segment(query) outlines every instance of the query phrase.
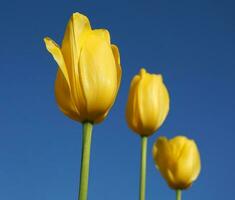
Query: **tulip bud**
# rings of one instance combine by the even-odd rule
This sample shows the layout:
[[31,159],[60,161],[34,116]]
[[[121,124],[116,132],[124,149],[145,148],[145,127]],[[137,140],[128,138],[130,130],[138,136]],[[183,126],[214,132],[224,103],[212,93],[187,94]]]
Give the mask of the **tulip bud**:
[[59,107],[64,114],[73,119],[82,122],[87,121],[97,123],[102,121],[107,115],[115,100],[119,88],[121,77],[121,73],[120,58],[118,48],[110,43],[110,36],[108,30],[102,29],[92,30],[88,18],[80,13],[74,13],[68,23],[65,33],[61,48],[51,39],[47,37],[44,39],[47,49],[52,55],[59,66],[55,83],[55,95]]
[[153,157],[155,161],[156,165],[160,172],[167,182],[169,186],[173,189],[178,190],[186,189],[192,185],[192,184],[197,178],[200,172],[201,167],[200,156],[196,143],[194,141],[182,136],[178,136],[170,140],[164,137],[160,137],[155,143],[153,147]]
[[133,79],[130,87],[126,110],[126,116],[127,122],[130,128],[134,131],[142,136],[150,136],[161,126],[165,119],[168,113],[169,109],[169,97],[167,89],[163,82],[161,75],[151,74],[147,73],[145,69],[141,69],[139,75],[136,75]]

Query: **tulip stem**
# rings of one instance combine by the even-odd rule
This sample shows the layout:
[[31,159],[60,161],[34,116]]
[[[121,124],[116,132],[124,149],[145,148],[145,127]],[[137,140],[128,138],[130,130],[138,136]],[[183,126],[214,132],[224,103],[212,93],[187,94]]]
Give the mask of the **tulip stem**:
[[148,138],[146,136],[142,136],[144,137],[141,137],[141,163],[140,174],[140,178],[139,199],[141,200],[145,200],[146,183],[146,168],[147,152],[147,144]]
[[80,183],[79,192],[79,196],[78,200],[87,200],[88,188],[89,171],[90,153],[91,144],[92,132],[92,127],[93,127],[92,123],[88,122],[84,122],[86,123],[83,123],[83,130],[82,149],[81,165],[80,172]]
[[181,191],[182,190],[176,190],[176,200],[181,200],[181,195],[182,197]]

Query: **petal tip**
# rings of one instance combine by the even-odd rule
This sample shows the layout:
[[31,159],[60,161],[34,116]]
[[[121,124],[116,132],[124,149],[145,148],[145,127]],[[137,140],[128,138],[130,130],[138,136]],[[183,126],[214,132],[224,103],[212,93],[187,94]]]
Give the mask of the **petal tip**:
[[141,75],[139,76],[144,76],[147,72],[145,68],[141,68],[139,74]]
[[72,19],[75,20],[81,20],[82,19],[86,21],[89,21],[87,17],[87,16],[84,15],[78,12],[76,12],[72,14]]
[[44,43],[47,45],[48,41],[49,43],[50,38],[46,36],[46,37],[43,38]]

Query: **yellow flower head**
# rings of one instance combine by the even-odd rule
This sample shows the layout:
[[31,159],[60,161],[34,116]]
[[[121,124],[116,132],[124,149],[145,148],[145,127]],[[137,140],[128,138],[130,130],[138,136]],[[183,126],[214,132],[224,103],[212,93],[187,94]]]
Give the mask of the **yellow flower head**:
[[155,143],[153,147],[153,157],[155,161],[156,165],[160,172],[167,182],[169,186],[173,189],[186,189],[191,186],[191,185],[197,178],[200,172],[201,168],[200,155],[196,144],[194,141],[182,136],[178,136],[170,140],[164,137],[160,137]]
[[126,116],[127,122],[130,128],[134,131],[142,136],[149,136],[155,132],[163,123],[168,113],[169,109],[169,95],[166,87],[163,82],[161,75],[151,74],[147,73],[145,69],[141,69],[139,74],[134,77],[131,83],[127,104],[126,111]]
[[109,32],[104,29],[100,29],[92,30],[88,18],[80,13],[74,13],[70,19],[67,26],[61,48],[51,39],[47,37],[44,39],[47,49],[52,55],[59,66],[55,83],[55,95],[59,107],[64,114],[73,119],[82,122],[87,121],[97,123],[102,121],[107,115],[115,100],[119,87],[122,73],[121,70],[119,52],[117,46],[111,44]]

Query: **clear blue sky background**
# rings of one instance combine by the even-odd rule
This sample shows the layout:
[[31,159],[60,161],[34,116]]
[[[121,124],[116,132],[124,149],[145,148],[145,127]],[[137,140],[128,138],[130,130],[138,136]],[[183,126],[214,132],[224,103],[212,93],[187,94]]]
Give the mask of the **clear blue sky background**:
[[81,125],[67,118],[59,110],[54,99],[54,83],[57,66],[45,48],[43,41],[43,36],[50,36],[60,44],[67,22],[73,12],[78,11],[88,16],[94,28],[108,28],[114,43],[120,47],[123,78],[119,94],[115,104],[105,121],[94,128],[92,149],[89,200],[131,200],[138,199],[140,138],[127,127],[125,120],[125,107],[130,81],[141,67],[146,67],[149,72],[162,74],[171,96],[171,109],[167,119],[161,129],[150,138],[148,151],[147,200],[174,199],[175,195],[168,187],[154,166],[151,153],[153,143],[159,135],[172,136],[183,134],[196,140],[200,149],[202,161],[202,173],[191,189],[185,192],[183,198],[192,200],[205,199],[209,200],[232,199],[234,195],[235,163],[234,157],[235,149],[234,115],[235,111],[235,3],[231,0],[199,0],[195,1],[183,0],[179,1],[171,0],[121,0],[117,1],[103,0],[96,1],[86,0],[82,1],[68,0],[42,0],[38,1],[26,0],[1,0],[0,15],[0,159],[0,200],[76,200],[79,181],[81,142]]

